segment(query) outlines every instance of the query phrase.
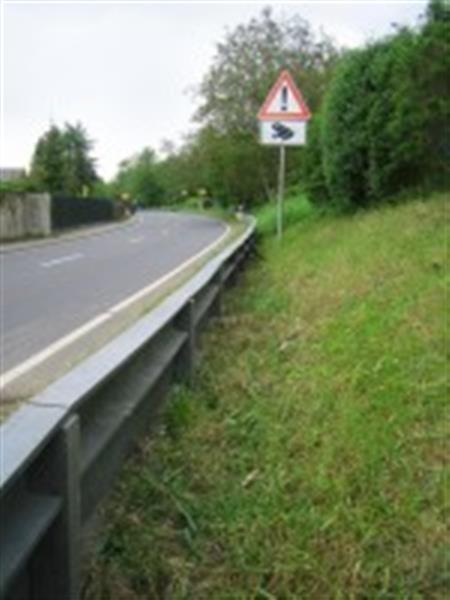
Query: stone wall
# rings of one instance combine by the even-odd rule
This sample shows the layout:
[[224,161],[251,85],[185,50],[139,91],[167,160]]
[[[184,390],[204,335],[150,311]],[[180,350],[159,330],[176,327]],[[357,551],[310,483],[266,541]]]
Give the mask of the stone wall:
[[13,193],[5,193],[0,195],[0,241],[27,238],[27,237],[46,236],[50,235],[51,231],[51,200],[49,194]]

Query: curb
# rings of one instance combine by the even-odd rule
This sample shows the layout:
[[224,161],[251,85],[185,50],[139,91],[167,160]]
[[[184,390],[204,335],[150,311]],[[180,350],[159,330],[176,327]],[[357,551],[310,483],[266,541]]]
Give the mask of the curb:
[[80,230],[71,230],[66,233],[55,234],[47,238],[42,238],[33,240],[17,242],[13,242],[6,244],[0,244],[0,255],[31,249],[36,247],[40,247],[48,245],[53,245],[64,242],[85,237],[100,235],[115,229],[123,228],[134,224],[139,216],[135,214],[127,220],[116,223],[94,226],[80,227]]

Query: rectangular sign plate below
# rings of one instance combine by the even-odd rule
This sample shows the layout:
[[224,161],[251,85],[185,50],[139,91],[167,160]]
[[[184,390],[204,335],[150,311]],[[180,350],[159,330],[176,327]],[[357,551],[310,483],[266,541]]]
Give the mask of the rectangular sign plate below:
[[261,143],[267,145],[275,145],[294,146],[305,145],[306,141],[306,121],[287,121],[278,120],[274,121],[260,121],[260,135]]

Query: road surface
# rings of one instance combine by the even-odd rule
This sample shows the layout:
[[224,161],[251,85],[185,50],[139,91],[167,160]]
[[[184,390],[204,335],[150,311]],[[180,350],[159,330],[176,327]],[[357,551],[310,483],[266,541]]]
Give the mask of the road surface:
[[41,245],[1,254],[1,318],[0,322],[1,350],[0,371],[4,386],[30,369],[35,357],[40,363],[47,348],[52,353],[71,342],[71,336],[80,337],[84,328],[93,330],[107,312],[115,307],[119,310],[141,291],[213,245],[226,234],[227,226],[219,221],[199,216],[147,211],[139,214],[132,224],[80,238]]

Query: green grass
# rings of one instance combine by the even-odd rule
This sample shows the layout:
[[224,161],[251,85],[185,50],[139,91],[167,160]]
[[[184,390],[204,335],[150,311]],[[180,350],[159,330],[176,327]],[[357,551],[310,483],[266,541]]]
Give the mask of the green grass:
[[227,296],[226,314],[210,328],[203,341],[203,360],[192,389],[178,388],[172,395],[160,434],[145,442],[125,473],[106,512],[108,523],[91,570],[85,597],[106,599],[326,599],[331,598],[392,599],[445,598],[450,584],[449,542],[448,417],[448,209],[444,195],[426,201],[416,201],[350,217],[307,219],[289,227],[281,243],[267,235],[262,244],[263,259],[250,267],[241,286]]
[[[304,222],[319,217],[317,211],[304,195],[292,195],[287,197],[283,204],[283,229],[286,229],[299,222]],[[277,206],[275,202],[271,202],[264,205],[260,208],[256,210],[255,214],[258,224],[258,230],[262,235],[275,234],[277,227],[276,215],[277,211]]]

